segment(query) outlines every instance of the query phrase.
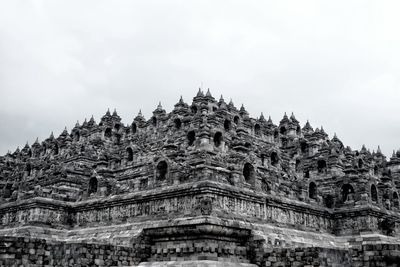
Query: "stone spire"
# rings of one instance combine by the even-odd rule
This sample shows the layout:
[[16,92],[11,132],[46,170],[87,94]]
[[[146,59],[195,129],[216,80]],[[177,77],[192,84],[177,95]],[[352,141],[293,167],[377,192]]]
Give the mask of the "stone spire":
[[228,104],[228,109],[232,111],[235,111],[236,109],[236,107],[235,107],[233,102],[231,98]]
[[209,87],[207,90],[206,97],[208,97],[213,98],[211,94]]
[[380,147],[379,144],[377,150],[376,154],[382,155],[382,152]]
[[197,97],[204,97],[204,93],[202,91],[200,87],[196,96]]
[[261,114],[259,118],[260,123],[261,122],[265,122],[265,118],[263,114],[263,112],[261,112]]
[[141,109],[140,109],[137,116],[134,118],[134,121],[145,121],[145,119],[143,115],[142,116],[142,112]]
[[293,112],[292,111],[290,118],[291,121],[295,123],[298,123],[297,119],[295,117]]
[[243,104],[242,103],[240,110],[239,111],[240,115],[245,116],[249,115],[248,114],[248,113],[245,108]]
[[182,95],[181,95],[179,100],[174,106],[175,109],[186,108],[189,106],[184,102]]
[[307,121],[303,128],[302,127],[302,132],[306,135],[310,135],[314,133],[314,130],[310,124],[308,120]]

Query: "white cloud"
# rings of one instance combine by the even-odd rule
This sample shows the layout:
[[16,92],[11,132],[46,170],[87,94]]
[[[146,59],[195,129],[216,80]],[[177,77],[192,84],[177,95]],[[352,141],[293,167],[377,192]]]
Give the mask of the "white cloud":
[[125,123],[129,123],[141,108],[148,117],[161,99],[165,109],[170,110],[181,94],[189,103],[201,82],[217,96],[222,93],[228,101],[231,96],[238,107],[243,102],[254,118],[262,111],[277,123],[285,112],[293,111],[303,122],[308,118],[315,127],[322,124],[329,133],[337,132],[346,144],[358,149],[364,143],[373,150],[379,143],[386,153],[399,146],[397,137],[400,129],[397,117],[399,110],[400,36],[397,29],[400,24],[400,18],[397,14],[400,4],[396,1],[229,1],[112,1],[5,1],[0,3],[0,118],[2,125],[1,154],[39,136],[42,140],[53,130],[58,134],[65,125],[72,127],[77,119],[81,120],[94,114],[97,119],[110,107],[119,110]]

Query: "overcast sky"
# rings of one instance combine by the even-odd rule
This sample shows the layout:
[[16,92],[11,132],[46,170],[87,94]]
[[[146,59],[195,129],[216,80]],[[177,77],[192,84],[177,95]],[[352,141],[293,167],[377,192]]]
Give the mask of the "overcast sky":
[[42,141],[53,131],[57,137],[66,125],[69,131],[77,120],[81,122],[93,114],[97,122],[107,109],[116,108],[124,123],[130,123],[141,108],[147,120],[160,101],[169,113],[181,95],[187,103],[191,102],[201,84],[217,98],[222,94],[227,102],[231,97],[237,108],[243,103],[252,117],[258,117],[262,112],[277,124],[285,112],[293,112],[303,125],[308,118],[313,128],[322,126],[331,137],[336,132],[339,138],[354,149],[360,149],[364,143],[371,151],[380,145],[384,153],[389,156],[400,146],[400,1],[147,1],[0,1],[0,154],[24,146],[27,141],[32,144],[37,137]]

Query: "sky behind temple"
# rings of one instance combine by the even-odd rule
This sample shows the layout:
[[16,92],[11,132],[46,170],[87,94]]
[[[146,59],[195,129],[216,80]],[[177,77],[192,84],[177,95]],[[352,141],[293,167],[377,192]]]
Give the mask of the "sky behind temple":
[[363,144],[372,151],[379,145],[387,156],[400,147],[400,35],[400,1],[98,1],[0,1],[0,154],[34,142],[37,136],[41,142],[53,131],[57,137],[66,125],[69,131],[77,122],[94,115],[97,122],[108,108],[117,110],[125,124],[131,123],[140,108],[148,120],[160,100],[168,113],[181,96],[190,104],[199,87],[208,88],[217,100],[222,93],[226,101],[232,100],[238,108],[243,103],[252,117],[258,117],[262,112],[277,124],[285,113],[293,112],[302,125],[308,120],[314,128],[322,126],[331,137],[336,132],[341,141],[355,149],[360,149]]

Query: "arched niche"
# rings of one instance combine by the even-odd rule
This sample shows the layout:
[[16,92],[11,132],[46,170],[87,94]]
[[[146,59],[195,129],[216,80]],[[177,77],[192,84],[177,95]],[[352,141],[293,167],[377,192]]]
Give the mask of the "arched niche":
[[254,128],[254,132],[256,136],[260,136],[261,134],[261,128],[260,124],[255,124]]
[[11,183],[7,183],[4,188],[3,193],[3,197],[6,198],[10,198],[12,196],[13,190],[13,185]]
[[342,185],[341,190],[341,198],[343,203],[354,200],[354,196],[355,192],[353,187],[349,183]]
[[108,128],[105,129],[104,133],[104,137],[108,139],[112,137],[112,129],[108,127]]
[[79,131],[76,131],[73,135],[73,140],[77,142],[80,140],[80,135]]
[[127,161],[129,162],[133,161],[133,151],[131,147],[129,147],[126,149],[126,153]]
[[54,150],[53,151],[54,155],[58,155],[59,153],[59,145],[56,143],[54,146]]
[[177,130],[181,129],[182,123],[180,119],[179,118],[175,118],[177,119],[174,119],[174,125]]
[[295,164],[295,170],[296,172],[300,171],[301,163],[300,159],[296,159]]
[[279,128],[281,129],[279,130],[280,134],[284,135],[288,132],[287,131],[286,127],[283,126]]
[[271,165],[273,166],[277,166],[279,162],[279,158],[277,152],[276,153],[275,151],[271,153],[270,156]]
[[234,116],[234,123],[237,125],[239,123],[240,119],[240,117],[238,116]]
[[192,106],[191,107],[191,112],[193,115],[197,113],[198,110],[196,106],[194,105]]
[[168,172],[168,165],[166,161],[162,160],[161,162],[160,160],[156,166],[156,180],[160,181],[164,181],[166,179]]
[[393,206],[398,209],[400,208],[399,197],[397,192],[393,192],[393,197],[392,195],[393,201]]
[[220,147],[222,143],[223,137],[221,132],[216,132],[214,135],[214,139],[213,137],[214,144],[216,147]]
[[135,134],[137,131],[137,127],[136,123],[132,123],[131,128],[132,134]]
[[192,130],[188,132],[187,135],[188,145],[191,146],[194,144],[195,140],[196,137],[195,132],[196,131]]
[[310,182],[309,185],[308,191],[309,195],[309,198],[312,199],[316,200],[317,198],[317,187],[315,183],[314,182]]
[[224,123],[224,127],[225,131],[230,131],[231,129],[231,121],[227,119],[225,119]]
[[371,199],[373,203],[374,202],[377,203],[378,201],[378,192],[376,187],[373,183],[370,188]]
[[361,169],[364,167],[364,163],[362,159],[359,159],[358,162],[358,168]]
[[325,173],[327,169],[327,164],[325,160],[323,159],[319,159],[317,162],[317,167],[318,173]]
[[88,188],[88,195],[95,194],[97,192],[98,188],[98,181],[96,177],[91,177],[89,181]]
[[247,183],[254,184],[255,178],[255,171],[253,165],[249,163],[245,163],[243,169],[243,174],[244,178]]

